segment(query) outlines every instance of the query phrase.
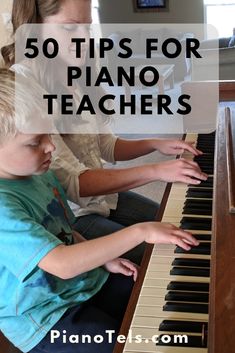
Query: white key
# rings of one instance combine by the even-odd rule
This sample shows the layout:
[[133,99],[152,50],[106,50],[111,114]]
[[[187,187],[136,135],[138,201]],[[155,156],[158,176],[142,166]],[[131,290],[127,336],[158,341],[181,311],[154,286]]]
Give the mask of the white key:
[[[131,327],[134,328],[147,328],[145,329],[151,328],[158,329],[164,318],[160,317],[159,318],[155,317],[143,316],[135,316],[133,319]],[[180,318],[176,320],[179,321],[184,321],[182,322],[188,321],[199,322],[203,322],[207,323],[209,321],[203,320],[199,320],[194,318],[193,320],[186,320],[182,318]]]
[[187,282],[192,282],[209,283],[209,277],[205,277],[189,276],[171,275],[166,271],[167,272],[161,271],[154,271],[150,270],[152,271],[148,271],[145,277],[145,279],[151,280],[164,279],[168,279],[170,283],[170,281]]
[[145,341],[145,340],[140,343],[136,343],[134,342],[130,343],[126,343],[125,348],[125,353],[131,353],[135,352],[144,353],[207,353],[207,349],[205,348],[180,347],[174,346],[175,347],[169,346],[158,346],[154,343],[150,341]]
[[162,318],[175,319],[179,319],[198,320],[207,321],[208,319],[208,314],[200,313],[180,312],[163,311],[162,307],[160,306],[153,306],[155,307],[138,305],[135,312],[135,316],[147,316],[159,318],[162,317]]
[[[139,305],[150,306],[160,306],[163,308],[167,301],[165,300],[165,296],[167,293],[167,291],[166,290],[165,295],[161,296],[163,297],[159,296],[155,296],[157,297],[151,296],[145,296],[142,294],[139,299],[138,303]],[[202,302],[203,304],[207,304],[209,303]],[[181,301],[180,303],[187,303],[182,301]],[[187,302],[188,303],[196,303],[194,302]],[[199,304],[201,304],[201,302],[197,302]],[[171,302],[173,302],[172,300]]]
[[[164,298],[168,291],[166,288],[152,287],[143,287],[143,290],[142,290],[140,295],[142,296],[149,297],[159,297]],[[176,291],[179,292],[195,292],[193,291],[187,291],[184,290],[180,291]],[[199,290],[197,293],[201,293]],[[204,293],[203,291],[202,293]]]

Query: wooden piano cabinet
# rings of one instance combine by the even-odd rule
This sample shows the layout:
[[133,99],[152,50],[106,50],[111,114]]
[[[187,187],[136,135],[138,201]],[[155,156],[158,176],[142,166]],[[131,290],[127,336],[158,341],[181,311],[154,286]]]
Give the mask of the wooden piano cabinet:
[[3,353],[19,353],[22,351],[20,351],[9,342],[2,333],[0,330],[0,352]]
[[227,80],[229,81],[220,81],[219,84],[219,93],[220,101],[235,101],[235,81],[231,81]]
[[[221,114],[218,124],[218,128],[216,132],[216,140],[214,180],[213,208],[211,261],[209,311],[208,346],[208,353],[230,353],[235,352],[235,213],[230,212],[231,209],[229,201],[229,184],[234,192],[235,184],[235,167],[234,163],[235,159],[235,112],[231,113],[229,109],[225,109],[225,114]],[[147,246],[146,252],[141,265],[140,275],[132,293],[121,328],[120,333],[126,337],[128,333],[141,289],[145,276],[146,269],[148,265],[152,250],[152,246]],[[220,93],[220,101],[231,101],[235,102],[235,81],[224,81],[219,83]],[[160,209],[159,219],[161,221],[171,187],[168,183]],[[226,120],[231,119],[231,126],[230,141],[226,141]],[[124,344],[117,343],[113,353],[119,353],[123,352]],[[229,173],[227,169],[229,163],[233,163]],[[230,153],[227,152],[228,145],[230,145]],[[188,353],[191,351],[189,346]],[[228,164],[228,155],[230,161]]]
[[[235,174],[228,176],[226,156],[226,122],[230,117],[230,113],[228,109],[225,114],[220,119],[217,132],[215,178],[215,184],[213,202],[213,226],[212,259],[210,292],[209,331],[208,341],[209,353],[229,353],[234,352],[235,348],[235,214],[229,212],[229,183],[232,182],[235,186]],[[233,129],[235,126],[235,118],[234,114],[231,118],[233,122]],[[235,145],[235,141],[233,141],[233,146]]]

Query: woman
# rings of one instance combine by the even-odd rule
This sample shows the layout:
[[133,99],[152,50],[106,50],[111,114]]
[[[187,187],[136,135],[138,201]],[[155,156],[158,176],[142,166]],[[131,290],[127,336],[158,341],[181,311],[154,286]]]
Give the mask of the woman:
[[[111,233],[138,222],[150,221],[155,220],[158,209],[158,204],[146,198],[127,190],[158,180],[173,182],[178,181],[186,183],[198,184],[207,178],[196,163],[182,159],[122,169],[103,169],[102,164],[103,159],[110,162],[129,160],[142,156],[157,150],[164,154],[180,154],[186,150],[195,155],[202,154],[190,143],[174,140],[151,139],[139,140],[129,140],[118,138],[110,133],[104,134],[77,134],[57,135],[53,137],[53,141],[56,146],[56,151],[53,162],[52,167],[67,193],[68,199],[75,204],[73,208],[74,212],[77,217],[76,228],[84,237],[88,239]],[[13,32],[23,23],[70,24],[91,23],[91,0],[14,0],[12,14]],[[2,49],[2,54],[7,66],[12,66],[14,62],[14,44]],[[140,263],[143,254],[144,246],[142,245],[126,256],[135,262]],[[22,68],[16,65],[14,69],[19,72]],[[80,58],[80,66],[84,64]]]

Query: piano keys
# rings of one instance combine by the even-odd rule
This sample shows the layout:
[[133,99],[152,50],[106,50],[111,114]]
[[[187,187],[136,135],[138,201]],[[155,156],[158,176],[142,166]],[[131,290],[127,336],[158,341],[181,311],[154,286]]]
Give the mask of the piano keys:
[[[213,176],[214,147],[206,149],[205,140],[214,144],[215,134],[199,137],[202,150],[206,151],[202,158],[196,157],[203,171],[207,170],[210,175],[207,181],[202,183],[198,186],[187,186],[180,184],[174,184],[171,189],[162,220],[190,230],[200,241],[200,245],[187,252],[172,245],[155,245],[152,250],[148,249],[149,261],[144,259],[143,266],[148,267],[145,275],[141,274],[143,281],[142,288],[134,294],[138,299],[130,328],[124,321],[121,333],[131,332],[131,337],[141,337],[140,342],[133,339],[126,342],[123,353],[137,352],[144,353],[150,352],[161,353],[229,353],[233,351],[232,344],[227,344],[230,348],[225,351],[221,342],[226,348],[225,339],[220,333],[220,339],[218,347],[215,332],[219,335],[218,328],[215,322],[215,315],[219,321],[224,313],[220,310],[219,315],[214,313],[218,310],[210,298],[216,296],[216,302],[218,306],[218,291],[213,290],[217,286],[214,262],[214,258],[218,256],[218,252],[215,248],[217,237],[215,230],[218,226],[218,217],[212,219],[212,204],[214,203],[213,212],[218,209],[220,203],[228,198],[224,196],[223,183],[226,185],[225,177],[218,168],[218,164],[216,160],[216,172]],[[172,342],[175,335],[187,335],[188,343],[183,342]],[[235,308],[230,319],[229,333],[231,333],[235,318]],[[232,279],[235,280],[235,267],[229,277],[230,293],[232,285]],[[220,184],[220,189],[213,190],[213,184],[219,180]],[[121,352],[117,343],[114,353]],[[158,337],[159,342],[152,341],[152,337]],[[235,218],[229,220],[235,227]],[[223,162],[222,172],[225,172],[226,166]],[[226,325],[223,319],[224,325],[222,332],[225,332]],[[185,137],[190,140],[197,135]],[[191,158],[188,153],[183,158]],[[226,214],[226,206],[221,213]],[[230,298],[231,303],[235,303],[235,299]],[[220,221],[220,230],[224,227]],[[217,160],[218,146],[215,154]],[[218,131],[221,138],[221,127]],[[213,293],[210,287],[212,280]],[[220,296],[223,294],[220,287]],[[224,118],[222,130],[224,131]],[[235,338],[230,338],[235,343]],[[231,258],[235,258],[235,252]],[[229,237],[227,245],[229,248]],[[233,248],[235,250],[235,242]]]
[[[200,238],[200,245],[187,252],[173,245],[163,244],[154,246],[131,326],[132,336],[138,335],[142,336],[142,343],[134,342],[126,343],[124,353],[133,351],[140,352],[173,352],[172,348],[186,349],[186,345],[171,343],[167,344],[152,342],[152,337],[167,335],[173,339],[173,335],[186,334],[188,341],[187,346],[195,348],[199,352],[206,352],[206,334],[208,326],[209,281],[210,261],[211,224],[212,212],[212,200],[214,147],[215,133],[202,136],[192,135],[185,138],[191,141],[197,139],[197,148],[203,150],[207,147],[207,151],[198,162],[203,171],[210,172],[210,178],[207,184],[191,187],[181,184],[173,184],[164,213],[162,221],[171,223],[189,230]],[[191,154],[185,153],[182,157],[191,158]],[[208,161],[205,168],[204,160]],[[207,212],[203,212],[203,205]]]

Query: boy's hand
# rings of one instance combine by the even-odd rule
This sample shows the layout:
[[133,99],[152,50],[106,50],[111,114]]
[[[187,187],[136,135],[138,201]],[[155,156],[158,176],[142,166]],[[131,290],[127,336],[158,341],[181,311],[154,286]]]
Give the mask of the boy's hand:
[[150,222],[145,224],[146,239],[144,240],[148,243],[154,244],[158,243],[165,244],[174,244],[186,250],[190,250],[192,246],[196,246],[200,243],[194,238],[192,234],[188,232],[178,228],[170,223]]
[[168,155],[175,155],[179,154],[180,156],[183,152],[187,151],[190,152],[195,156],[203,154],[203,152],[197,149],[193,146],[194,142],[187,142],[179,140],[158,140],[157,143],[157,150],[163,154]]
[[138,266],[132,262],[126,259],[122,258],[117,258],[115,259],[110,261],[105,264],[104,267],[107,271],[114,273],[120,273],[127,276],[133,276],[134,281],[136,281],[138,274]]

